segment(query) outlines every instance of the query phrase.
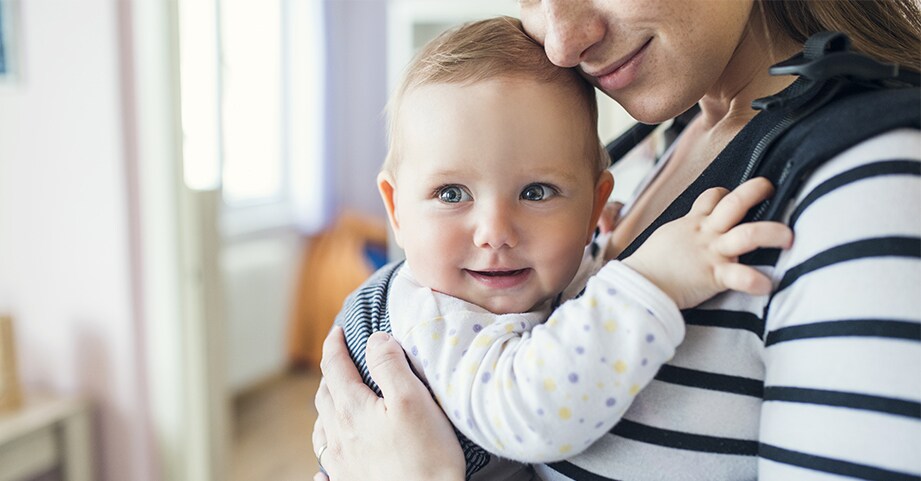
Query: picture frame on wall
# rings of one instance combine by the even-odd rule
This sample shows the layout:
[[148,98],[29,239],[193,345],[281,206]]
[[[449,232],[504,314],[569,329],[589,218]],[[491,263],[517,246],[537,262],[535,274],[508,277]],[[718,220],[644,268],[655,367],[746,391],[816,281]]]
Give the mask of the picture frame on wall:
[[17,0],[0,0],[0,84],[11,83],[17,79],[19,74],[18,67],[19,64],[17,56],[17,27],[16,23],[17,15]]

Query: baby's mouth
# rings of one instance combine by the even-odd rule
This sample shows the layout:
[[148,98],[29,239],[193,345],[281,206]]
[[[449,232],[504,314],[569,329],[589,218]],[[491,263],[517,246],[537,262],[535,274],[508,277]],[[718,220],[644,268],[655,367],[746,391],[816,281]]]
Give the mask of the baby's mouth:
[[480,271],[465,269],[468,274],[476,280],[485,285],[491,288],[505,288],[514,287],[522,283],[529,277],[532,271],[531,267],[522,269],[506,270],[490,270]]

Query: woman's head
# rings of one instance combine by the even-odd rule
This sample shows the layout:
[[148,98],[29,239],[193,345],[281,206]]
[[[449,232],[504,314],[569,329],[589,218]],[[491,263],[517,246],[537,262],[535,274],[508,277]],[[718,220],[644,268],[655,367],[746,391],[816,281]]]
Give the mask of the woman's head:
[[591,82],[620,103],[638,120],[656,122],[677,116],[705,96],[732,96],[737,88],[756,76],[767,75],[767,67],[798,51],[806,37],[821,30],[841,30],[853,37],[856,50],[918,69],[919,15],[916,0],[865,1],[861,0],[811,1],[805,0],[672,0],[521,0],[521,15],[526,31],[545,46],[548,57],[557,65],[580,68]]

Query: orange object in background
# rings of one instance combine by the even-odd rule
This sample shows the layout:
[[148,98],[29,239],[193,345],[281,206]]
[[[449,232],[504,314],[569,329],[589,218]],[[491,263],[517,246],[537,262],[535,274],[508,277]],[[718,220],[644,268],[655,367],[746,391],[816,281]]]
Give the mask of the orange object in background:
[[375,265],[367,254],[369,246],[381,252],[386,252],[387,236],[385,220],[352,213],[343,213],[332,226],[310,239],[298,275],[297,285],[294,294],[294,306],[289,326],[288,349],[289,366],[300,368],[318,367],[322,352],[322,344],[347,296],[375,271]]
[[0,315],[0,412],[18,410],[22,405],[22,392],[17,370],[12,321],[12,317]]

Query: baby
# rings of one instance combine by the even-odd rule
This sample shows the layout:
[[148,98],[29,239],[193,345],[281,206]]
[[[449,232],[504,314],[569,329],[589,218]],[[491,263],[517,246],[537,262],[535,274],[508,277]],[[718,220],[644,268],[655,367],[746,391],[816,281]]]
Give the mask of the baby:
[[[691,307],[728,288],[757,293],[770,289],[768,278],[735,260],[755,247],[787,247],[792,236],[785,226],[767,223],[748,237],[733,229],[748,210],[770,195],[770,183],[760,178],[742,185],[727,198],[725,191],[711,190],[701,196],[688,215],[662,227],[635,254],[622,262],[604,262],[604,238],[595,238],[596,223],[613,187],[609,160],[597,137],[597,111],[593,88],[574,70],[555,67],[515,19],[504,17],[466,24],[435,39],[415,58],[389,106],[390,150],[377,181],[397,243],[405,250],[406,262],[395,268],[381,311],[420,377],[424,379],[457,430],[490,453],[521,462],[550,462],[575,455],[609,431],[685,336],[679,308]],[[371,330],[388,328],[386,321],[373,326],[354,306],[371,298],[360,291],[347,302],[342,315],[350,350],[368,383],[362,348]],[[488,479],[509,478],[513,473],[462,438],[470,475],[490,463]]]

